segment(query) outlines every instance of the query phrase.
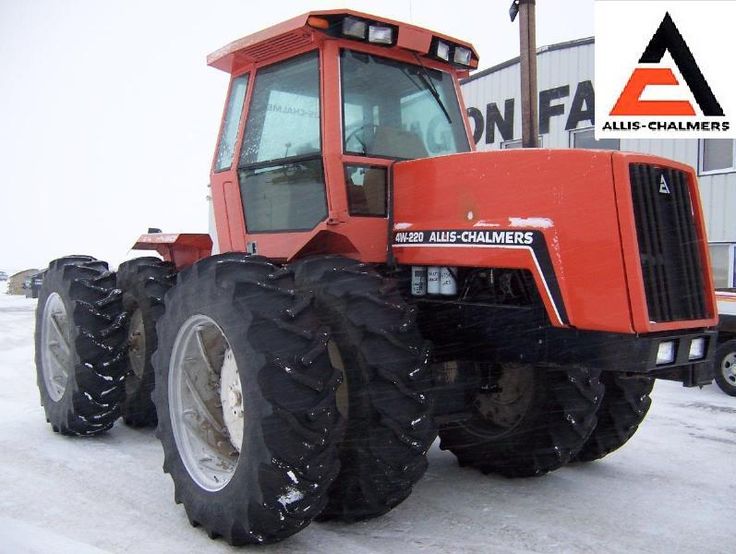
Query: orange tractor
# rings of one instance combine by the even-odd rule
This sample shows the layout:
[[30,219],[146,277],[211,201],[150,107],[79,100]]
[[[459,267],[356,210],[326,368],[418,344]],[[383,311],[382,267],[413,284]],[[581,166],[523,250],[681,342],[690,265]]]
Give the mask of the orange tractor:
[[541,475],[571,462],[597,460],[626,443],[646,414],[655,377],[694,386],[710,382],[717,320],[696,176],[690,167],[657,157],[606,151],[538,150],[475,153],[457,80],[477,66],[477,55],[469,43],[403,23],[346,10],[308,13],[232,43],[208,57],[208,64],[232,75],[210,178],[215,227],[212,235],[148,233],[135,246],[161,254],[125,262],[114,274],[102,262],[80,255],[52,261],[39,298],[36,333],[38,381],[46,416],[55,432],[89,436],[109,429],[121,414],[129,425],[157,425],[177,503],[183,503],[191,523],[233,544],[273,542],[293,534],[317,518],[361,519],[381,515],[405,500],[427,467],[426,452],[437,436],[462,464],[512,477]]

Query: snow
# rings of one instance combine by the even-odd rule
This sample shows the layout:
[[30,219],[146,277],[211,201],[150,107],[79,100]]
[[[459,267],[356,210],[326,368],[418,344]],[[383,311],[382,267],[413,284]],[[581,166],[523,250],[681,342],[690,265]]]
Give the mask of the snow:
[[[433,446],[429,453],[430,468],[409,499],[384,517],[355,524],[315,523],[282,544],[261,548],[263,552],[500,552],[523,553],[589,552],[700,553],[733,552],[732,532],[736,492],[733,467],[736,462],[736,399],[723,395],[716,386],[687,390],[676,383],[660,382],[655,387],[653,408],[639,432],[624,448],[599,462],[566,467],[542,478],[511,480],[458,467],[452,455]],[[89,439],[76,439],[55,435],[46,423],[38,399],[33,361],[34,300],[0,294],[0,521],[0,553],[28,553],[156,552],[161,553],[236,552],[222,541],[211,541],[202,530],[189,527],[183,508],[173,503],[173,484],[162,471],[163,453],[152,430],[132,430],[118,422],[107,435]]]

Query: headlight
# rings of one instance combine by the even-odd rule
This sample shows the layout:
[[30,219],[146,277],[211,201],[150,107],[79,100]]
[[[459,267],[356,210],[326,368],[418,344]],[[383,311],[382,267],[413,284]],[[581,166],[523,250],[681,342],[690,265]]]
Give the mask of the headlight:
[[467,66],[469,66],[471,61],[471,51],[468,49],[463,47],[457,46],[454,51],[453,59],[455,63]]
[[692,340],[690,346],[688,358],[690,361],[699,359],[704,358],[705,354],[705,346],[706,342],[704,337],[700,337]]
[[384,44],[391,45],[393,42],[393,29],[390,27],[385,27],[381,26],[371,25],[368,32],[369,36],[368,37],[369,42],[374,43]]
[[669,364],[674,362],[675,356],[675,341],[666,341],[659,344],[656,360],[656,365],[662,365]]

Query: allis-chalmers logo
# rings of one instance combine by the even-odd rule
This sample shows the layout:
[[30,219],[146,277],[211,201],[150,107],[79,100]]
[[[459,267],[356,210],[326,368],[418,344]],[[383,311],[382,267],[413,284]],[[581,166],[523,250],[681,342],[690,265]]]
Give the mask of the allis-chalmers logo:
[[[669,51],[676,65],[694,96],[703,114],[707,116],[724,116],[723,111],[696,62],[687,44],[672,19],[667,12],[659,27],[639,60],[639,64],[659,64],[664,56],[665,51]],[[643,115],[662,116],[691,116],[697,115],[691,103],[686,100],[673,101],[655,100],[644,101],[640,99],[645,88],[649,85],[678,85],[679,83],[672,69],[657,67],[638,67],[634,71],[610,114],[617,116],[639,116]]]
[[[688,36],[686,40],[671,14],[667,11],[662,15],[661,2],[597,2],[596,7],[596,81],[610,92],[608,97],[599,99],[606,103],[598,106],[596,133],[598,138],[644,138],[657,136],[686,137],[702,136],[713,137],[731,137],[733,132],[732,124],[728,117],[730,110],[719,101],[715,92],[726,94],[722,86],[714,91],[687,43],[693,40],[698,41],[700,55],[713,53],[711,36],[704,42],[695,22],[678,14],[681,20],[687,23]],[[610,79],[610,68],[632,63],[631,58],[623,59],[620,53],[623,37],[619,26],[615,33],[605,25],[613,9],[625,13],[626,18],[636,17],[636,11],[630,11],[633,5],[639,8],[644,4],[650,5],[644,14],[649,31],[639,44],[644,43],[652,29],[656,29],[638,60],[638,64],[628,75],[628,81],[619,68],[616,79]],[[604,17],[597,11],[601,4],[608,11]],[[734,8],[735,2],[724,2],[729,8]],[[723,55],[724,48],[716,50],[715,55]],[[715,66],[711,62],[708,66],[712,74]],[[701,2],[701,11],[707,9],[702,5],[710,2]],[[642,24],[635,27],[641,34]],[[698,4],[698,2],[682,2],[682,4]],[[656,20],[652,19],[658,11],[660,15]],[[729,66],[721,64],[722,72]],[[709,32],[705,27],[700,33]],[[605,57],[599,57],[599,49]],[[724,79],[718,79],[719,86]],[[627,33],[626,40],[632,39]]]

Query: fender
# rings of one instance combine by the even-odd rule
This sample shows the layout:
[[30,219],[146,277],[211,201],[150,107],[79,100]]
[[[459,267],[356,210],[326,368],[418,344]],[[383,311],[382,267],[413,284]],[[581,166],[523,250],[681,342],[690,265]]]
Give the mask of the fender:
[[153,250],[160,254],[164,260],[172,262],[179,271],[193,264],[197,261],[211,255],[212,247],[212,238],[207,234],[178,234],[150,233],[141,235],[133,246],[133,250]]

